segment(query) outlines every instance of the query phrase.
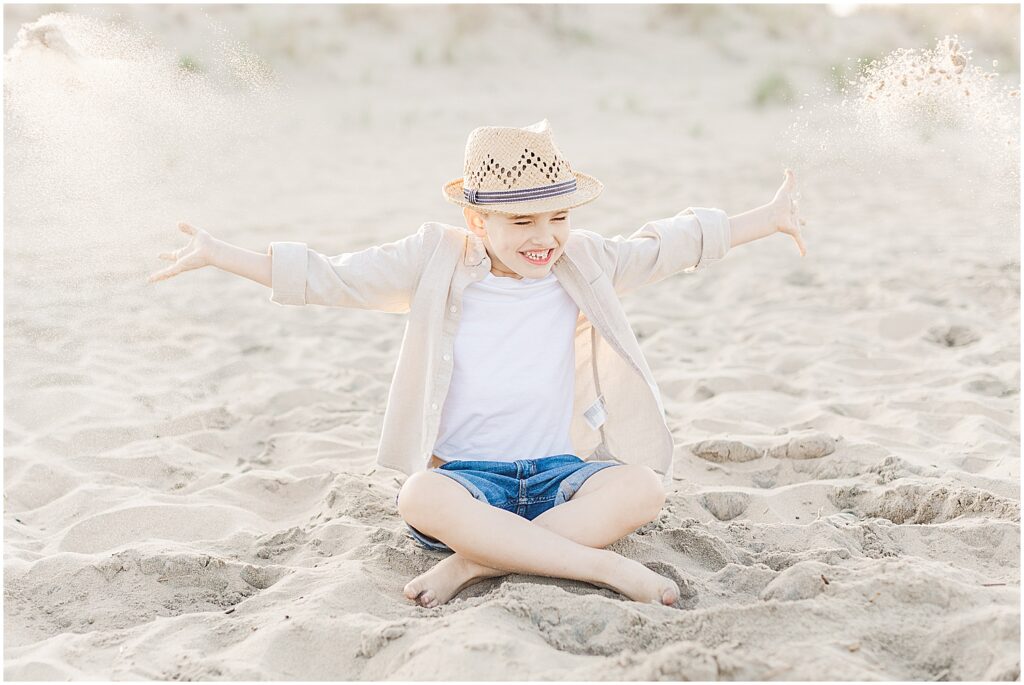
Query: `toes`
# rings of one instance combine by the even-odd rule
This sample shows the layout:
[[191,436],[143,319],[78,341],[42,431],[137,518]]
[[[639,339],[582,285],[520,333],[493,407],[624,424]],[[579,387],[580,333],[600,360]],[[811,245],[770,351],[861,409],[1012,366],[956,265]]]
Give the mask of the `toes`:
[[421,589],[410,584],[405,587],[404,594],[405,596],[419,605],[428,608],[433,608],[439,604],[433,592],[428,589]]

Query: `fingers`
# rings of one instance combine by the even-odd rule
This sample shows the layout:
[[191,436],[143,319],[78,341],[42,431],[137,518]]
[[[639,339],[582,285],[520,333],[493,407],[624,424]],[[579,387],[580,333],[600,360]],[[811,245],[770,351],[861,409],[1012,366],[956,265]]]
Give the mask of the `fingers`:
[[[153,273],[147,278],[147,282],[152,283],[165,279],[178,274],[182,269],[178,266],[173,266],[166,269]],[[159,253],[158,257],[163,260],[177,262],[188,249],[192,243],[191,240],[189,244],[175,251]],[[197,229],[185,222],[179,222],[178,225],[179,230],[191,236],[196,235]]]
[[793,235],[797,242],[798,247],[800,250],[801,257],[806,255],[807,250],[800,231],[800,227],[805,226],[807,222],[806,220],[799,216],[798,209],[798,203],[795,199],[793,202],[794,208],[794,215],[796,219],[796,230]]
[[796,184],[795,174],[792,169],[788,168],[784,170],[784,185],[788,190],[792,190],[795,188]]
[[159,258],[171,261],[178,261],[186,252],[190,248],[191,242],[187,245],[171,252],[160,253]]
[[805,256],[807,251],[806,246],[801,235],[798,233],[792,234],[797,244],[801,257]]
[[[177,261],[187,248],[188,249],[189,245],[186,246],[174,251],[161,253],[157,256],[161,259],[169,261]],[[191,236],[196,234],[196,229],[185,222],[179,222],[178,224],[179,230]]]
[[176,266],[173,266],[163,270],[155,272],[147,278],[147,283],[154,283],[174,276],[181,272],[180,268]]
[[[807,252],[806,245],[800,232],[799,227],[806,225],[806,221],[799,216],[799,193],[795,193],[790,199],[790,209],[792,216],[795,220],[795,229],[790,233],[797,244],[801,257],[805,256]],[[784,171],[784,181],[783,188],[790,192],[794,191],[796,186],[795,172],[791,169],[787,167]]]

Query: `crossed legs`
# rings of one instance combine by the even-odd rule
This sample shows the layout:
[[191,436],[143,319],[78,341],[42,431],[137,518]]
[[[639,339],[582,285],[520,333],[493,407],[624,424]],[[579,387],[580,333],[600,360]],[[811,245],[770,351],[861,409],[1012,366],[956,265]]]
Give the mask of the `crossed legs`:
[[569,501],[551,509],[531,521],[477,500],[458,483],[442,475],[429,472],[416,473],[407,480],[399,495],[398,508],[404,520],[421,532],[444,542],[456,552],[410,582],[405,589],[405,596],[429,607],[440,605],[474,582],[512,572],[575,579],[615,590],[635,600],[673,604],[680,594],[674,582],[635,562],[603,548],[657,517],[665,498],[658,475],[644,466],[623,465],[602,470],[589,477]]

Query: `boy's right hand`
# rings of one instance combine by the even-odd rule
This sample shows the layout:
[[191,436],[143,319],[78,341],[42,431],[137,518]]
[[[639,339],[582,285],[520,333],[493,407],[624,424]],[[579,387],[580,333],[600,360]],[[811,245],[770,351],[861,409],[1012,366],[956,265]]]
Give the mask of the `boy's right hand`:
[[196,269],[213,264],[213,257],[216,241],[207,231],[192,226],[184,222],[178,224],[180,230],[190,236],[190,240],[184,247],[172,252],[160,253],[159,258],[175,262],[165,269],[155,272],[148,277],[147,282],[152,283],[169,278],[185,271]]

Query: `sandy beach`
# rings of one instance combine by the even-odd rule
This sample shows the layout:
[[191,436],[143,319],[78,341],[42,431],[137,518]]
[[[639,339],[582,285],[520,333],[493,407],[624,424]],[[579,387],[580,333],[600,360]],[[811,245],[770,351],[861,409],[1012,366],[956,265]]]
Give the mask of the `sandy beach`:
[[[5,13],[4,448],[4,677],[10,680],[1020,680],[1020,478],[1019,7],[1009,5],[863,7],[849,15],[821,6],[63,6],[6,5]],[[622,300],[660,389],[675,444],[673,485],[660,518],[609,547],[677,581],[685,595],[677,608],[641,604],[584,583],[514,574],[477,583],[440,608],[425,609],[402,597],[402,586],[445,556],[414,544],[393,502],[406,475],[375,465],[376,446],[406,316],[358,310],[277,306],[264,286],[209,268],[150,285],[145,276],[167,265],[156,255],[185,245],[176,222],[189,221],[230,242],[262,253],[271,241],[296,240],[328,255],[354,251],[412,234],[425,220],[461,225],[461,211],[441,198],[441,184],[460,175],[467,133],[479,125],[524,126],[546,117],[565,156],[606,184],[601,198],[572,212],[572,226],[614,237],[694,205],[738,213],[770,201],[787,166],[799,173],[808,255],[783,235],[736,247],[712,269],[675,275]],[[959,84],[927,71],[928,59],[883,62],[897,49],[931,50],[952,35],[969,53]]]

